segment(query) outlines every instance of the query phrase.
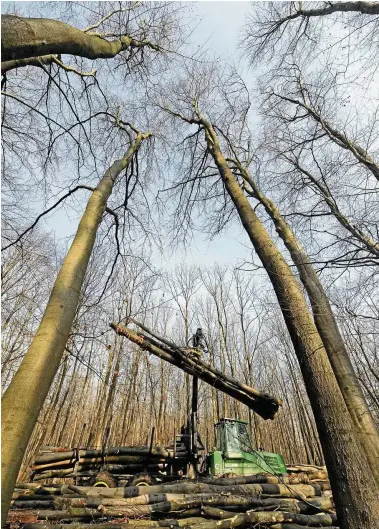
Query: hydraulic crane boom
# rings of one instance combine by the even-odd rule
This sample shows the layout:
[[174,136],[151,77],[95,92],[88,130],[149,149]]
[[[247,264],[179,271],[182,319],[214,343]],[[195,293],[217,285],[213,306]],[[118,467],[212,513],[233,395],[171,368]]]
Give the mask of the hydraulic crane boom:
[[154,333],[142,324],[132,320],[132,321],[146,332],[138,332],[120,324],[111,323],[111,327],[120,335],[124,336],[134,343],[138,344],[141,348],[176,366],[186,372],[204,381],[213,387],[225,393],[246,405],[264,419],[273,419],[282,403],[281,399],[261,392],[220,371],[214,367],[204,362],[196,355],[192,354]]

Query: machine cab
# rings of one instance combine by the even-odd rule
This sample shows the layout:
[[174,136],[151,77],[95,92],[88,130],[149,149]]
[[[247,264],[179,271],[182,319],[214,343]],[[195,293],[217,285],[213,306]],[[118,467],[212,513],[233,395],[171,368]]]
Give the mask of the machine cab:
[[253,452],[251,443],[247,428],[247,422],[245,421],[225,418],[220,420],[215,426],[215,444],[216,450],[222,451],[226,458],[230,459],[237,458],[241,458],[243,452]]
[[257,451],[253,449],[247,427],[248,423],[245,421],[235,419],[223,418],[215,426],[215,448],[208,456],[208,469],[212,475],[221,475],[227,473],[233,473],[239,475],[250,475],[259,473],[284,474],[287,470],[281,455],[263,451]]

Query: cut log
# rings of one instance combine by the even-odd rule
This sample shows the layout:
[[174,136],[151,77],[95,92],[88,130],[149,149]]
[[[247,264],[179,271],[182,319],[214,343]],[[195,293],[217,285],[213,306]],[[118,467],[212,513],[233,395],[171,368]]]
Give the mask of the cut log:
[[241,383],[234,378],[221,372],[212,366],[204,363],[198,358],[195,359],[190,356],[180,352],[180,347],[171,348],[166,344],[155,342],[153,345],[153,340],[122,325],[111,323],[111,326],[117,334],[124,336],[134,343],[138,344],[141,348],[157,356],[178,367],[184,371],[203,380],[215,388],[225,393],[248,406],[264,419],[273,419],[282,403],[281,399],[273,397]]
[[211,485],[206,483],[192,482],[180,482],[147,486],[108,488],[101,489],[97,487],[76,487],[70,486],[70,493],[75,492],[83,495],[105,497],[131,498],[143,495],[149,495],[159,493],[185,494],[208,493],[225,493],[239,495],[243,494],[259,496],[266,495],[288,497],[297,497],[308,498],[316,496],[321,496],[321,487],[317,484],[295,484],[288,486],[284,484],[253,484],[226,486]]
[[215,485],[211,485],[203,483],[179,483],[177,484],[167,484],[138,487],[128,487],[124,488],[124,497],[132,497],[136,495],[156,493],[158,492],[187,494],[194,493],[221,493],[257,495],[269,494],[274,496],[295,497],[300,496],[303,498],[317,496],[321,496],[321,488],[316,484],[301,484],[288,486],[280,484],[255,484],[237,485],[224,487]]
[[43,520],[66,520],[78,518],[83,519],[97,519],[103,517],[102,513],[93,509],[79,508],[71,508],[66,511],[49,511],[39,512],[36,519]]
[[230,478],[203,478],[199,479],[199,482],[215,485],[226,486],[249,484],[258,484],[262,483],[273,484],[308,484],[310,480],[308,474],[294,474],[286,476],[277,476],[269,474],[255,474],[257,475],[243,476],[237,476]]
[[41,501],[37,500],[31,501],[21,501],[17,500],[11,502],[11,509],[53,509],[54,507],[54,503],[52,500],[46,501]]
[[198,524],[204,519],[196,517],[198,518],[189,518],[181,520],[163,520],[159,521],[143,520],[130,520],[126,523],[117,523],[117,526],[113,523],[96,523],[96,525],[90,524],[70,524],[69,527],[64,524],[54,524],[32,523],[27,523],[23,525],[23,529],[131,529],[131,527],[137,527],[141,529],[144,527],[148,528],[169,527],[179,527],[186,526],[190,523],[192,525]]
[[308,526],[314,526],[318,527],[329,526],[336,522],[336,518],[328,514],[318,515],[308,515],[284,512],[279,511],[263,512],[248,511],[245,513],[241,513],[237,514],[231,518],[223,519],[216,525],[221,529],[227,529],[244,525],[253,524],[272,524],[285,522],[291,524],[295,523]]
[[25,483],[17,482],[14,490],[33,491],[38,491],[38,494],[60,494],[62,486],[61,484],[43,485],[36,483]]
[[127,446],[107,448],[104,452],[105,456],[118,455],[125,455],[148,456],[155,456],[165,458],[171,457],[169,451],[163,446],[159,445],[155,445],[151,450],[148,446],[132,447],[134,446],[127,447]]
[[[109,507],[100,505],[98,508],[104,517],[117,518],[132,518],[130,519],[140,518],[144,516],[149,516],[156,511],[153,510],[155,506],[143,505],[123,507]],[[170,512],[170,504],[155,504],[159,506],[159,513],[163,513]]]
[[36,465],[48,463],[52,463],[58,461],[68,460],[76,458],[76,453],[74,449],[69,451],[59,452],[39,452],[35,458],[35,463]]
[[[270,529],[307,529],[314,528],[314,526],[294,524],[290,523],[279,523],[270,526]],[[337,526],[328,526],[328,529],[339,529],[339,527]]]
[[[91,464],[114,463],[142,463],[146,462],[147,458],[146,456],[130,455],[115,455],[111,456],[91,458],[80,458],[78,463],[82,465],[87,464]],[[158,456],[152,456],[151,459],[152,462],[161,463],[167,462],[165,458]]]
[[49,494],[25,494],[22,492],[15,492],[12,497],[12,501],[21,501],[25,502],[42,501],[46,501],[53,500],[56,496]]
[[67,468],[69,469],[64,469],[48,471],[44,471],[35,475],[33,479],[36,481],[40,481],[48,479],[56,478],[61,477],[65,477],[70,475],[74,472],[74,468]]
[[57,447],[48,445],[43,445],[40,447],[40,451],[41,453],[46,452],[67,452],[71,449],[70,448],[61,446]]
[[317,477],[313,478],[315,476],[323,476],[318,479],[328,479],[328,475],[327,471],[326,466],[305,465],[306,464],[298,465],[291,465],[287,465],[287,470],[291,473],[305,473],[312,476],[312,479],[317,479]]
[[[140,463],[142,464],[122,464],[118,465],[116,464],[108,465],[103,469],[104,471],[116,474],[125,474],[130,475],[145,472],[147,466],[147,471],[151,473],[157,473],[162,470],[164,463],[151,464],[147,465]],[[94,464],[90,465],[78,465],[74,468],[76,473],[82,472],[85,473],[88,471],[94,471],[95,473],[99,472],[100,466],[99,464]]]
[[61,468],[62,467],[66,467],[68,466],[73,467],[75,463],[76,460],[72,459],[67,459],[53,462],[49,462],[41,464],[35,464],[30,467],[32,471],[41,471],[47,469],[53,469],[57,467]]

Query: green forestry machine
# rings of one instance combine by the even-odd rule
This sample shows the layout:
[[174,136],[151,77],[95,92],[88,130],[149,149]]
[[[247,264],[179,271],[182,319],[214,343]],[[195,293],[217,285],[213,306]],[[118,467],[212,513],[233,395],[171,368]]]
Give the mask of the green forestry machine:
[[206,469],[210,476],[218,476],[231,473],[241,476],[261,473],[280,474],[285,474],[287,471],[282,455],[263,451],[257,451],[253,449],[251,444],[246,421],[225,418],[220,420],[215,426],[215,447],[206,456]]
[[[192,409],[187,425],[182,426],[180,434],[174,433],[174,439],[168,447],[154,445],[154,427],[152,431],[149,446],[137,447],[114,447],[98,449],[76,448],[69,451],[63,448],[43,451],[38,454],[32,467],[33,471],[32,479],[40,481],[57,477],[74,478],[77,485],[89,485],[101,487],[111,487],[132,485],[136,486],[149,485],[186,478],[233,476],[244,476],[263,473],[279,475],[288,473],[282,455],[253,449],[246,421],[230,418],[222,418],[214,426],[215,439],[214,448],[204,455],[204,446],[198,433],[197,422],[197,397],[198,379],[193,378]],[[67,468],[68,457],[72,466]],[[62,464],[60,469],[59,460]]]
[[106,448],[106,440],[101,449],[82,448],[66,449],[56,447],[50,451],[48,446],[38,454],[32,467],[32,479],[40,481],[57,477],[74,478],[77,484],[110,487],[132,485],[147,485],[186,478],[233,476],[244,476],[262,473],[279,475],[287,473],[286,465],[281,455],[254,449],[248,431],[248,422],[231,418],[221,418],[215,425],[215,441],[213,449],[204,455],[204,447],[198,432],[198,382],[200,378],[215,388],[246,404],[265,419],[274,417],[281,403],[280,399],[267,395],[245,385],[200,360],[199,348],[180,348],[153,333],[140,324],[145,331],[152,335],[153,339],[148,337],[145,333],[138,333],[128,328],[112,324],[117,333],[124,336],[149,352],[173,364],[191,375],[193,380],[191,410],[187,424],[174,434],[172,443],[166,447],[154,445],[154,427],[152,431],[149,445],[137,447],[126,446]]

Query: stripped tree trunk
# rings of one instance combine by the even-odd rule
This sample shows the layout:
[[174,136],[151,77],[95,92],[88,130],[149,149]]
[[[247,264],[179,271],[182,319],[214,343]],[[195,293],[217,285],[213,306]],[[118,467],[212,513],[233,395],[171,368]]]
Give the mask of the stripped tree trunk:
[[2,401],[2,525],[4,525],[13,490],[24,453],[41,409],[60,364],[75,315],[85,274],[95,241],[97,232],[109,198],[118,175],[127,167],[143,141],[149,134],[138,133],[136,139],[121,159],[114,162],[106,172],[96,188],[92,193],[78,227],[76,234],[57,277],[41,322],[34,338],[19,368],[4,395]]

